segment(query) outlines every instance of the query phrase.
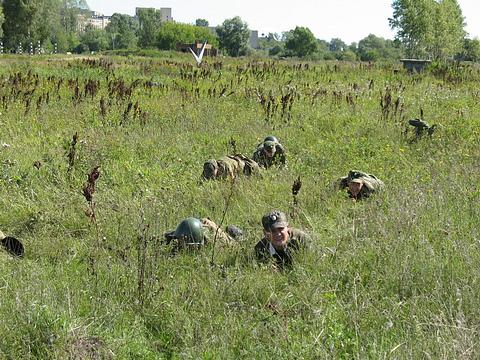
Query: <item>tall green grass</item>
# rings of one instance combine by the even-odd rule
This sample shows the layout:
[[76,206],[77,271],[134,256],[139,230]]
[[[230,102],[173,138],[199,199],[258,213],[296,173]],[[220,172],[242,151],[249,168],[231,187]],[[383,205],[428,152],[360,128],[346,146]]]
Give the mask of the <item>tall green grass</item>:
[[[0,358],[77,358],[88,352],[102,358],[430,358],[478,358],[479,266],[480,72],[475,67],[435,69],[435,73],[409,75],[390,66],[349,63],[303,63],[220,59],[197,70],[186,56],[155,59],[116,57],[94,58],[90,61],[49,57],[38,59],[23,57],[4,57],[0,71],[0,144],[9,144],[0,148],[0,229],[23,240],[26,250],[25,259],[12,259],[0,254]],[[294,215],[291,225],[305,229],[311,236],[310,249],[297,256],[294,270],[282,272],[255,264],[252,247],[262,236],[260,216],[275,208]],[[259,142],[268,134],[276,135],[287,149],[287,169],[271,169],[258,178],[242,178],[234,182],[200,182],[203,161],[231,153],[234,139],[237,151],[250,156]],[[213,265],[211,244],[201,251],[171,256],[169,247],[161,243],[162,234],[187,216],[209,217],[218,223],[226,209],[225,225],[234,223],[244,229],[245,238],[233,247],[216,249]],[[357,204],[332,188],[336,179],[354,168],[373,173],[385,182],[387,190]],[[408,119],[421,115],[431,124],[440,124],[433,136],[414,141],[412,132],[405,133]],[[81,190],[92,167],[101,166],[94,194],[96,221],[86,214],[89,208]],[[125,89],[139,79],[130,96],[108,91],[115,80],[123,80]],[[295,210],[290,187],[299,175],[303,184]],[[78,133],[74,166],[68,171],[68,155],[73,134]],[[95,96],[83,96],[86,80],[100,81]],[[289,94],[294,100],[282,115],[281,97]],[[106,116],[101,116],[100,99],[105,100]],[[387,106],[385,96],[390,90],[392,102]],[[226,204],[233,185],[233,195],[227,210]],[[268,100],[276,111],[267,113]],[[141,112],[134,116],[136,101]]]

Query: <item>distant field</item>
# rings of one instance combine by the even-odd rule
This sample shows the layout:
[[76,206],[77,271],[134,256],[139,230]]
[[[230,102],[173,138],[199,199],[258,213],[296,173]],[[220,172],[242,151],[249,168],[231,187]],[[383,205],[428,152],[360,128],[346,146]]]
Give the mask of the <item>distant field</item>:
[[[18,261],[0,253],[0,359],[52,358],[189,359],[262,358],[303,359],[322,358],[479,358],[480,333],[480,69],[469,65],[436,68],[423,74],[407,75],[399,65],[216,59],[196,69],[191,58],[168,55],[164,58],[116,57],[68,58],[0,57],[0,230],[24,240],[26,256]],[[252,247],[262,237],[261,216],[274,208],[290,215],[292,225],[306,230],[313,240],[309,250],[297,257],[293,271],[280,272],[255,264]],[[260,178],[240,178],[235,182],[200,182],[203,161],[236,152],[251,156],[257,144],[270,134],[277,136],[287,150],[287,169],[271,169]],[[211,245],[199,252],[171,256],[169,247],[161,243],[162,234],[187,216],[209,217],[219,224],[225,211],[224,225],[233,223],[243,229],[246,237],[234,247],[214,249]],[[333,191],[333,182],[353,168],[373,173],[385,182],[386,190],[363,202],[353,203],[344,192]],[[406,131],[408,119],[421,116],[431,124],[439,124],[433,136],[415,141],[412,129]],[[81,191],[93,167],[100,166],[92,205],[88,204]],[[299,175],[303,184],[295,206],[290,188]]]

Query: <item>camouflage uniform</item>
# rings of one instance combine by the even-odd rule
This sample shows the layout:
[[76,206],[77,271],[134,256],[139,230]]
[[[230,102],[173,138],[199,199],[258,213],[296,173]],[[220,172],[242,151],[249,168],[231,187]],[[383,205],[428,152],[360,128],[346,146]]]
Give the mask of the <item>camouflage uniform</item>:
[[[258,146],[252,157],[254,161],[255,161],[262,167],[266,169],[270,168],[271,166],[276,165],[285,166],[286,160],[285,150],[283,146],[279,142],[271,141],[266,141],[263,143],[258,145]],[[265,147],[272,147],[276,148],[273,157],[267,157]]]
[[207,160],[204,164],[202,176],[204,180],[215,179],[226,179],[224,178],[234,179],[241,174],[248,176],[260,173],[260,166],[254,161],[240,154],[237,154],[232,156],[224,156],[217,160],[213,159]]
[[[274,264],[281,269],[285,267],[291,267],[293,264],[293,253],[305,248],[307,245],[307,236],[305,232],[297,229],[290,228],[288,231],[288,242],[285,248],[281,249],[276,249],[266,237],[262,238],[254,247],[255,255],[257,260],[262,263],[267,263],[273,259]],[[285,214],[278,211],[273,211],[263,216],[262,221],[263,227],[266,232],[270,231],[274,228],[283,227],[288,227],[288,225]]]
[[428,123],[423,120],[419,119],[411,119],[410,121],[409,119],[409,124],[415,128],[415,137],[420,138],[426,133],[431,136],[435,130],[436,126],[437,125],[432,125],[431,127]]
[[[355,170],[351,170],[348,175],[339,179],[337,185],[339,189],[343,189],[348,188],[350,182],[360,180],[363,184],[357,199],[366,198],[370,196],[374,192],[383,189],[384,183],[375,176],[371,174],[363,173],[365,172]],[[353,197],[349,190],[347,190],[350,196]]]

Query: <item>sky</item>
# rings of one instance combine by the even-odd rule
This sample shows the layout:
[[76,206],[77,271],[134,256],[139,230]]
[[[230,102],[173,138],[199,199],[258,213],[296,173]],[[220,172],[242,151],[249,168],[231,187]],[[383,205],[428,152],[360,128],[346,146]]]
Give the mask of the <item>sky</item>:
[[[339,38],[348,43],[357,42],[370,34],[393,40],[395,33],[389,28],[388,18],[392,16],[391,0],[299,0],[293,1],[275,0],[86,0],[91,9],[107,15],[111,15],[116,12],[124,14],[134,15],[136,7],[172,8],[172,16],[175,21],[193,24],[197,18],[207,19],[211,26],[219,25],[226,19],[239,16],[246,22],[251,30],[258,30],[259,36],[273,32],[279,33],[293,29],[297,26],[304,26],[309,28],[318,39],[329,41],[333,38]],[[480,2],[476,0],[458,0],[467,23],[466,30],[471,38],[480,38],[480,23],[477,18],[480,13]]]

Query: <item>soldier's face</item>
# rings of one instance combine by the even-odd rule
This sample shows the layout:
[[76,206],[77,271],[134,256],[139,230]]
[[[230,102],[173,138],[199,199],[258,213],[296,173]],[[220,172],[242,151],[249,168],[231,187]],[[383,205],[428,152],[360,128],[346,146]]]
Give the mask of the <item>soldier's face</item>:
[[288,233],[289,228],[287,227],[280,227],[278,228],[273,229],[269,232],[266,232],[267,238],[272,244],[275,249],[280,250],[285,248],[288,242],[289,238],[289,231]]
[[348,186],[349,190],[349,191],[354,198],[357,198],[360,192],[363,187],[363,183],[355,182],[350,182]]
[[264,147],[264,152],[267,157],[272,158],[275,154],[275,147],[273,146],[269,147]]

